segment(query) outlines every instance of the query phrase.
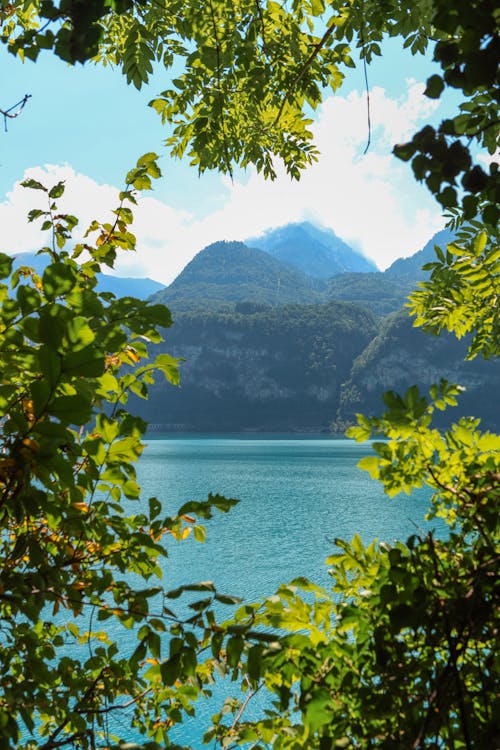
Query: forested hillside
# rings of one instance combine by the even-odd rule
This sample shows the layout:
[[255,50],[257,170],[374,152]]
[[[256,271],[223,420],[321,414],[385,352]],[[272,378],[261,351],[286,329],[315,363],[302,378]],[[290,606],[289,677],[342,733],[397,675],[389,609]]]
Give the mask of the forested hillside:
[[416,281],[410,278],[395,276],[390,276],[385,273],[346,273],[335,276],[327,280],[324,294],[328,299],[354,302],[370,310],[377,316],[385,316],[400,309],[405,303],[409,294],[416,285]]
[[233,310],[237,302],[248,301],[274,305],[298,302],[313,302],[321,300],[321,295],[315,287],[314,281],[304,273],[288,264],[281,263],[262,250],[251,248],[240,242],[228,242],[220,241],[207,247],[197,254],[168,288],[159,292],[154,298],[155,302],[168,305],[174,312],[190,310]]
[[[356,412],[373,413],[380,408],[382,393],[393,384],[400,392],[416,382],[425,388],[441,377],[460,382],[467,389],[460,403],[461,413],[481,416],[490,427],[500,423],[500,407],[484,395],[500,385],[500,366],[497,362],[479,361],[465,362],[466,343],[444,336],[433,338],[412,327],[405,310],[380,322],[366,309],[352,304],[333,302],[320,305],[287,305],[255,311],[248,305],[249,312],[180,312],[162,348],[184,359],[181,369],[181,384],[177,390],[160,383],[152,387],[149,400],[140,404],[141,414],[151,423],[154,430],[195,431],[333,431],[342,433],[354,421]],[[456,418],[453,412],[447,412],[447,419]]]
[[179,314],[163,345],[169,352],[186,359],[181,368],[181,385],[177,390],[160,383],[152,388],[148,402],[141,403],[141,414],[159,429],[217,431],[262,430],[266,431],[327,430],[338,403],[341,385],[349,376],[353,360],[360,354],[376,334],[377,328],[373,315],[362,308],[347,303],[330,303],[323,305],[286,305],[251,314],[193,313]]
[[500,402],[491,399],[491,393],[500,388],[500,362],[481,359],[465,360],[470,341],[466,338],[461,341],[443,332],[439,338],[427,335],[413,327],[406,309],[388,317],[381,325],[378,333],[363,352],[354,360],[349,380],[343,385],[337,417],[333,425],[334,429],[340,431],[355,420],[355,413],[373,414],[380,411],[382,393],[390,389],[402,394],[413,384],[418,384],[424,391],[442,378],[459,383],[465,388],[457,410],[449,410],[440,417],[438,412],[436,419],[442,425],[448,424],[460,415],[472,415],[481,418],[484,427],[497,428],[500,424]]

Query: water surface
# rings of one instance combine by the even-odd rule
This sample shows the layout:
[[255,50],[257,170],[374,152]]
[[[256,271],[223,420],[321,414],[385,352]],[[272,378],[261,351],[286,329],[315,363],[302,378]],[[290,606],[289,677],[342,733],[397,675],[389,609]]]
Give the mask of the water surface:
[[227,515],[216,512],[216,517],[207,523],[207,541],[201,545],[190,539],[180,544],[172,542],[168,571],[168,583],[211,579],[223,590],[250,599],[271,594],[280,583],[302,574],[323,585],[328,580],[323,560],[333,551],[335,537],[350,539],[358,532],[366,543],[375,537],[389,542],[407,537],[423,527],[427,504],[424,493],[390,500],[368,474],[357,469],[358,460],[370,451],[369,443],[360,445],[348,440],[317,437],[177,436],[150,440],[137,466],[144,497],[156,496],[173,512],[186,500],[204,500],[209,492],[218,492],[241,500]]

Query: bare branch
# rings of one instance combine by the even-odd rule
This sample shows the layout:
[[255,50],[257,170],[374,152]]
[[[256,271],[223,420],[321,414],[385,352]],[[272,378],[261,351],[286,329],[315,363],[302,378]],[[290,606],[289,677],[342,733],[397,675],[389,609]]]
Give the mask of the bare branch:
[[0,108],[0,113],[4,119],[4,129],[7,133],[7,119],[14,119],[18,117],[21,113],[25,106],[29,98],[31,98],[31,94],[26,94],[23,99],[18,102],[5,110]]

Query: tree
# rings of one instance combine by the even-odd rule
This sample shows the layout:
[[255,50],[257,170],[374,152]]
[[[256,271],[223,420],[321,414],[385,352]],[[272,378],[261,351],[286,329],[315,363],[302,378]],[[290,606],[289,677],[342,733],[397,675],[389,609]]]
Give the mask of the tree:
[[241,0],[237,3],[220,0],[180,2],[176,0],[91,0],[65,0],[59,3],[17,0],[3,5],[2,39],[11,52],[34,60],[46,48],[73,64],[91,59],[120,66],[128,82],[140,88],[149,78],[155,64],[180,71],[170,87],[150,103],[163,119],[174,127],[166,143],[175,157],[187,154],[200,171],[212,168],[231,173],[232,166],[253,164],[267,176],[275,177],[274,158],[281,158],[292,177],[298,178],[302,169],[318,157],[308,125],[312,122],[304,110],[317,107],[327,92],[339,89],[347,68],[354,66],[351,47],[356,45],[363,62],[381,53],[380,43],[385,35],[402,37],[413,54],[424,53],[431,43],[443,76],[434,75],[428,80],[426,95],[437,99],[445,88],[456,88],[466,96],[456,117],[443,121],[437,132],[428,126],[395,151],[402,159],[411,159],[416,178],[425,182],[444,207],[454,207],[460,200],[455,184],[460,176],[464,190],[463,207],[467,218],[474,218],[481,198],[484,216],[493,226],[498,219],[499,183],[495,166],[488,174],[470,158],[472,142],[495,153],[498,128],[498,13],[494,0],[461,1],[452,5],[446,0],[420,0],[416,3],[364,0],[345,3],[329,0],[296,0],[291,7],[272,1]]
[[[160,176],[155,154],[146,154],[129,174],[113,224],[92,223],[82,241],[67,249],[78,219],[58,213],[56,202],[64,192],[63,182],[48,188],[31,179],[24,186],[41,192],[46,206],[30,212],[29,221],[41,220],[43,229],[52,231],[51,245],[40,250],[51,259],[42,277],[23,265],[12,274],[12,257],[1,254],[1,367],[0,404],[2,423],[0,470],[0,620],[2,629],[0,657],[0,731],[2,747],[93,747],[106,726],[108,713],[135,706],[141,729],[160,737],[170,722],[167,715],[157,720],[159,703],[168,703],[173,714],[193,700],[193,691],[188,685],[172,690],[169,668],[160,664],[161,636],[176,616],[166,604],[168,592],[158,585],[161,572],[158,559],[167,555],[166,535],[182,539],[192,531],[200,540],[204,533],[192,513],[209,519],[215,507],[226,512],[234,502],[218,496],[185,506],[174,516],[164,516],[159,499],[151,498],[133,510],[141,495],[133,465],[143,450],[144,421],[125,410],[129,393],[146,399],[148,386],[159,373],[174,385],[178,383],[178,361],[165,353],[148,362],[148,346],[162,340],[160,330],[171,325],[170,313],[165,307],[130,298],[116,299],[113,294],[96,292],[97,275],[103,265],[112,266],[118,251],[134,249],[135,239],[129,230],[136,191],[150,188],[152,178]],[[108,633],[109,620],[136,632],[138,645],[131,654],[123,654]],[[192,634],[178,640],[177,654],[186,675],[194,674],[198,641]],[[187,627],[199,624],[197,611]],[[200,589],[218,597],[208,584]]]
[[[207,584],[186,585],[175,591],[132,587],[124,577],[129,570],[148,580],[158,573],[156,558],[167,553],[162,540],[169,534],[202,533],[192,513],[205,517],[232,504],[219,496],[181,508],[177,516],[164,518],[157,499],[149,500],[149,513],[129,514],[128,503],[139,496],[132,462],[140,455],[143,423],[123,409],[128,391],[143,396],[156,369],[176,382],[176,363],[169,357],[144,365],[148,345],[170,321],[166,309],[94,293],[94,277],[101,263],[112,265],[117,249],[132,247],[130,202],[159,172],[151,153],[129,173],[114,225],[92,224],[90,238],[66,251],[76,219],[59,215],[55,204],[64,186],[26,185],[47,195],[48,207],[30,214],[52,230],[51,263],[41,278],[22,268],[2,288],[2,405],[4,417],[2,467],[1,724],[6,747],[96,746],[100,731],[107,745],[106,715],[130,704],[138,731],[166,745],[170,728],[210,685],[216,669],[239,686],[205,737],[226,747],[318,748],[495,748],[499,737],[498,714],[498,513],[500,489],[500,437],[480,432],[477,420],[462,420],[443,435],[432,427],[432,415],[458,399],[460,388],[441,381],[424,397],[413,387],[404,396],[385,394],[386,412],[379,418],[362,417],[350,434],[359,440],[382,436],[362,464],[392,495],[427,484],[433,492],[430,514],[445,517],[450,532],[442,540],[429,533],[392,546],[338,541],[338,553],[331,556],[333,590],[323,591],[302,579],[281,587],[273,599],[239,608],[233,620],[221,627],[211,611],[212,601],[232,602]],[[437,333],[443,328],[472,336],[470,355],[499,356],[498,288],[500,269],[497,228],[499,188],[496,164],[487,172],[472,160],[478,146],[493,152],[498,141],[498,9],[488,0],[450,4],[444,0],[409,3],[358,1],[345,5],[313,0],[296,0],[290,10],[277,2],[201,3],[110,1],[19,2],[2,3],[2,38],[12,52],[34,59],[41,49],[50,49],[65,60],[115,62],[137,87],[146,82],[154,64],[184,64],[184,71],[152,105],[175,128],[167,143],[174,156],[187,153],[200,170],[251,164],[273,178],[275,158],[282,158],[292,178],[316,156],[304,109],[318,105],[327,89],[340,85],[353,41],[366,62],[379,52],[383,35],[401,36],[413,53],[423,52],[431,41],[441,72],[428,80],[426,94],[437,98],[449,86],[465,95],[458,113],[435,130],[428,127],[394,150],[451,213],[458,240],[439,252],[430,279],[409,300],[417,324]],[[94,624],[112,617],[138,631],[134,654],[120,654],[114,641]],[[186,621],[177,619],[166,602],[188,591],[203,592]],[[248,698],[264,686],[271,698],[263,716],[245,721]],[[65,607],[75,618],[67,625],[57,625],[57,607]],[[10,275],[10,259],[2,256],[3,279]],[[21,724],[39,738],[18,737]],[[82,612],[93,614],[82,632]]]

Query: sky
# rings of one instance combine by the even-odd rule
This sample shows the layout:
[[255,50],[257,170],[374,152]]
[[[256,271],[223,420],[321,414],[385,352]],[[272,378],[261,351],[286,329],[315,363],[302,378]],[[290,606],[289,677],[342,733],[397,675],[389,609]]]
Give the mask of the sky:
[[414,181],[410,167],[391,156],[393,144],[404,141],[427,122],[440,122],[450,104],[424,98],[425,79],[435,71],[431,59],[413,57],[394,39],[384,44],[383,57],[368,67],[372,128],[369,153],[363,155],[367,140],[366,95],[362,67],[347,71],[345,85],[318,108],[312,130],[321,155],[318,163],[308,168],[298,184],[281,171],[276,182],[267,181],[252,169],[236,171],[233,181],[215,172],[201,175],[185,161],[171,160],[163,143],[169,133],[147,102],[169,85],[167,72],[156,73],[149,85],[137,92],[117,70],[91,65],[71,67],[46,52],[35,63],[18,61],[0,48],[0,63],[3,71],[0,106],[4,110],[28,94],[32,95],[21,115],[7,124],[7,132],[0,132],[0,250],[11,254],[36,250],[44,244],[37,224],[27,224],[26,216],[31,207],[40,207],[40,193],[22,188],[20,182],[30,176],[49,185],[63,179],[67,189],[59,208],[79,215],[82,228],[94,218],[109,220],[125,175],[144,151],[158,152],[163,176],[136,208],[133,230],[137,237],[137,252],[124,254],[117,263],[116,273],[122,276],[147,276],[168,285],[200,249],[217,240],[244,240],[286,223],[307,220],[330,229],[383,270],[399,257],[405,257],[417,251],[445,224],[438,206],[425,187]]

